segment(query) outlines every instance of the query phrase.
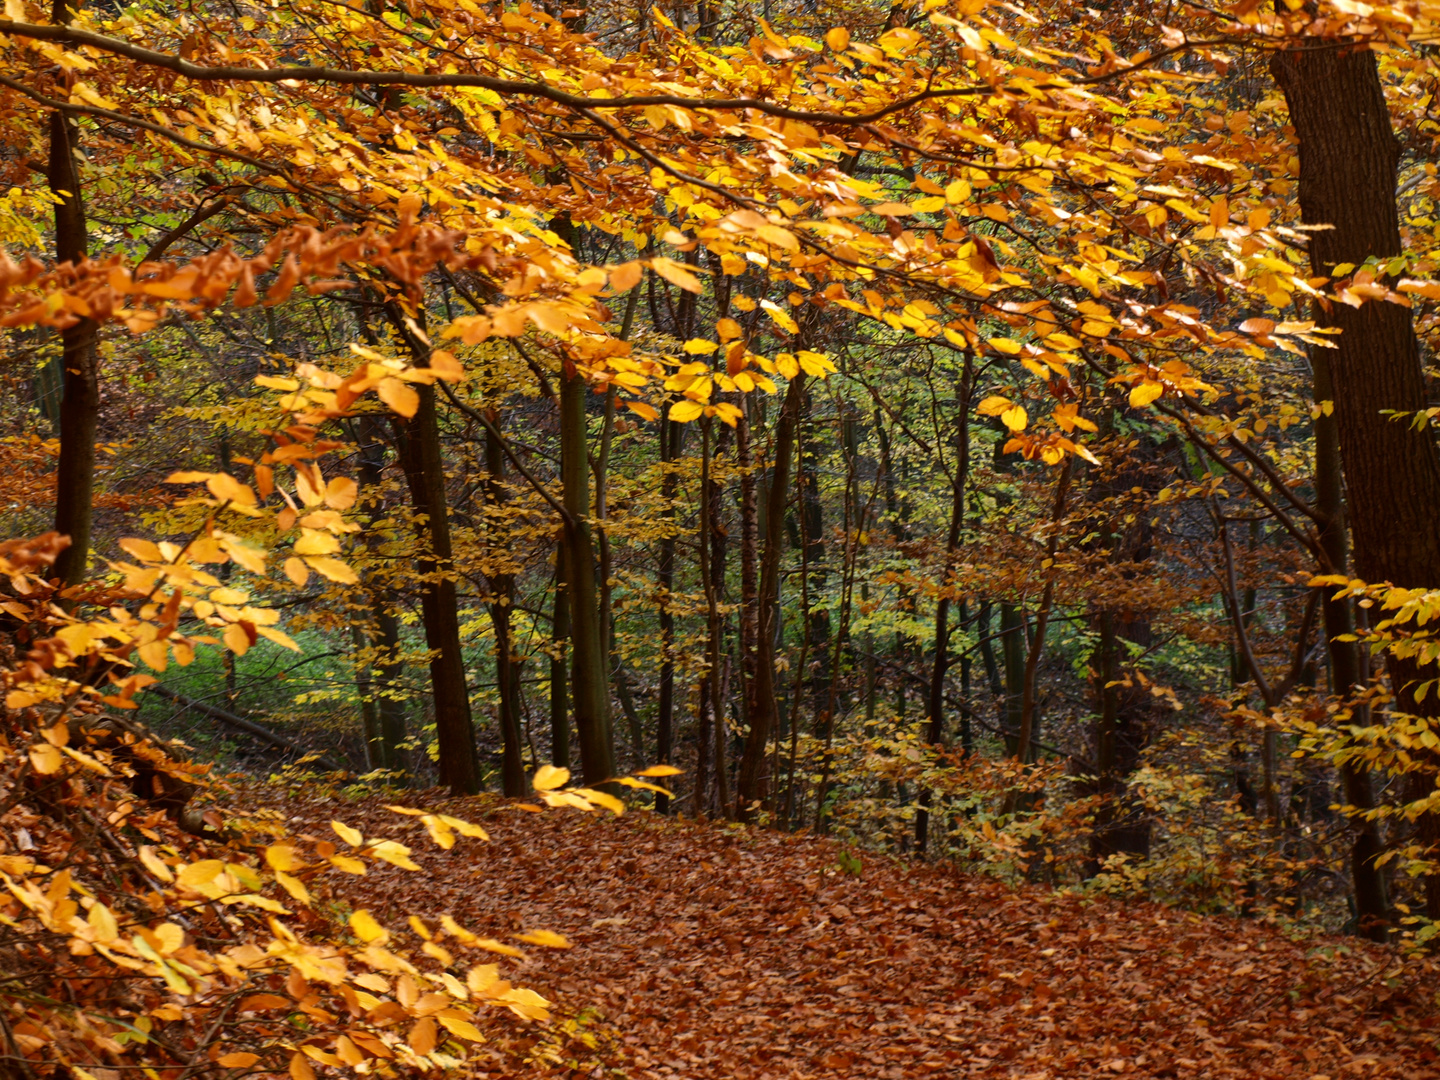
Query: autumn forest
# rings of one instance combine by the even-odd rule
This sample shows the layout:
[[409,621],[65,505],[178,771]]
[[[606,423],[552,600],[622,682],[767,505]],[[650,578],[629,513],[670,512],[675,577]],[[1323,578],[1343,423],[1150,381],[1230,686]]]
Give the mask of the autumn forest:
[[3,0],[0,75],[0,1080],[332,1080],[345,1076],[787,1077],[1429,1077],[1440,1066],[1440,442],[1440,7],[1432,0],[1093,0],[699,0],[695,4],[460,0]]

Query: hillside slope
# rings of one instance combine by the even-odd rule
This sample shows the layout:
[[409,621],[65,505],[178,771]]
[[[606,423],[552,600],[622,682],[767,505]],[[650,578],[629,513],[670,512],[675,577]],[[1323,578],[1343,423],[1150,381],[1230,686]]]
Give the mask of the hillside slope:
[[[475,933],[499,936],[538,926],[564,934],[574,947],[507,962],[598,1042],[593,1050],[574,1038],[558,1052],[575,1074],[645,1078],[980,1077],[1390,1077],[1420,1080],[1440,1075],[1434,965],[1397,963],[1392,954],[1345,938],[1293,943],[1265,923],[1195,916],[1147,904],[1086,901],[929,867],[905,868],[867,860],[860,875],[842,872],[829,842],[670,822],[637,812],[617,820],[556,811],[533,815],[499,802],[482,815],[472,799],[448,808],[487,825],[493,841],[444,851],[417,844],[421,874],[382,870],[355,881],[345,900],[399,927],[407,914],[448,911]],[[338,807],[318,798],[291,798],[282,805],[294,828],[322,835]],[[394,833],[397,819],[374,798],[342,809],[345,821]],[[514,1075],[519,1063],[496,1054],[492,1075]],[[558,1044],[535,1028],[535,1050]]]

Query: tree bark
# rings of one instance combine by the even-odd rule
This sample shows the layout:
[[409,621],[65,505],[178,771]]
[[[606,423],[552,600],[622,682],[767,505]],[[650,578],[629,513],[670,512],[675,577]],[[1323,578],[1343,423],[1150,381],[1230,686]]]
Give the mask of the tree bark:
[[748,816],[750,806],[768,798],[768,784],[764,772],[767,742],[779,723],[775,678],[775,633],[778,617],[778,584],[784,532],[782,527],[789,490],[789,479],[806,376],[800,372],[790,383],[776,424],[766,505],[766,532],[761,562],[755,654],[752,665],[755,674],[753,697],[750,707],[750,728],[742,757],[737,787],[738,807],[743,818]]
[[397,432],[402,438],[404,466],[415,512],[426,519],[423,528],[424,549],[417,559],[417,569],[422,577],[421,603],[427,648],[431,653],[430,668],[439,755],[439,780],[456,795],[477,793],[479,772],[459,626],[444,469],[433,386],[416,385],[419,401],[415,415],[407,420],[396,417]]
[[[1340,302],[1318,305],[1316,324],[1341,330],[1329,355],[1335,418],[1341,450],[1356,573],[1368,582],[1410,587],[1434,586],[1440,556],[1440,459],[1430,427],[1393,422],[1386,412],[1415,413],[1427,407],[1424,372],[1409,307],[1373,300],[1356,309]],[[1308,234],[1313,273],[1330,277],[1336,265],[1399,255],[1402,251],[1395,191],[1399,153],[1373,52],[1334,41],[1317,40],[1275,55],[1270,69],[1285,97],[1300,148],[1299,204],[1306,224],[1331,226]],[[1398,709],[1431,718],[1440,713],[1435,694],[1420,703],[1414,699],[1415,684],[1434,675],[1434,667],[1391,658],[1388,665]],[[1417,820],[1418,840],[1428,847],[1440,842],[1440,817],[1432,813]],[[1425,883],[1427,915],[1440,919],[1440,874]],[[1421,787],[1432,788],[1436,768],[1432,757],[1414,777]]]
[[[70,537],[71,543],[57,558],[53,572],[63,586],[73,586],[86,578],[91,543],[96,442],[99,411],[97,323],[87,318],[61,330],[63,379],[59,423],[60,447],[56,475],[55,531]],[[47,177],[50,190],[57,200],[54,210],[57,264],[80,263],[88,254],[87,224],[79,174],[78,127],[70,117],[58,111],[51,114]],[[73,9],[62,0],[55,0],[51,19],[57,24],[70,23]]]
[[561,377],[560,405],[562,502],[570,519],[563,525],[563,551],[570,607],[571,633],[571,696],[578,736],[583,779],[592,788],[614,778],[615,760],[608,714],[608,683],[601,639],[599,607],[595,576],[595,552],[589,520],[591,513],[585,406],[586,380],[567,357]]
[[[510,621],[514,592],[514,575],[506,571],[490,574],[492,597],[488,606],[494,635],[498,698],[498,716],[502,742],[502,790],[507,797],[519,797],[528,793],[522,753],[523,739],[519,706],[519,665],[514,656]],[[505,457],[499,434],[487,427],[486,434],[487,501],[497,513],[486,532],[491,534],[502,521],[501,515],[508,496],[505,485]],[[490,421],[498,427],[500,417],[496,412]],[[504,558],[504,552],[496,552],[497,557]]]

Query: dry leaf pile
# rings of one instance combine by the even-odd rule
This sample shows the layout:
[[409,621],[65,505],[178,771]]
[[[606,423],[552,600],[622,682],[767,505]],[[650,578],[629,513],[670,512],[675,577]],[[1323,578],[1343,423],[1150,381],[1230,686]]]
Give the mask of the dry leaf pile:
[[[553,1069],[561,1074],[657,1078],[990,1077],[1067,1078],[1096,1076],[1242,1078],[1388,1077],[1427,1080],[1440,1074],[1436,966],[1338,937],[1291,942],[1274,925],[1021,889],[935,867],[905,867],[866,859],[859,875],[843,871],[832,842],[668,821],[649,815],[532,814],[498,801],[484,814],[472,800],[447,805],[487,824],[492,842],[416,853],[423,872],[405,874],[383,867],[354,882],[345,899],[405,933],[402,912],[447,911],[471,933],[501,940],[541,925],[563,934],[571,947],[502,961],[556,1004],[556,1022],[496,1040],[492,1076]],[[321,831],[335,804],[308,798],[283,804],[294,828]],[[377,798],[346,808],[346,819],[393,830],[395,818]]]

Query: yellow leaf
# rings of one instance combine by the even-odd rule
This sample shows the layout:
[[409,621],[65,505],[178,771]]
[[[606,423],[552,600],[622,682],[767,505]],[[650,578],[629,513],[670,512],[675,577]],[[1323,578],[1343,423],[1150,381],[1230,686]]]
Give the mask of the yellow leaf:
[[576,793],[591,802],[610,810],[617,816],[623,815],[625,808],[624,803],[619,799],[607,793],[587,788],[574,789]]
[[674,766],[666,764],[660,764],[648,767],[635,773],[634,775],[644,777],[659,777],[680,775],[682,770]]
[[110,944],[118,939],[118,925],[114,915],[108,907],[97,900],[92,906],[87,914],[87,922],[95,933],[95,940],[102,944]]
[[312,902],[312,898],[303,881],[276,869],[275,874],[276,882],[295,900],[308,906]]
[[363,845],[363,834],[347,824],[333,819],[330,824],[334,832],[352,847],[358,848]]
[[361,1063],[366,1059],[363,1053],[348,1036],[343,1035],[337,1038],[335,1045],[337,1056],[346,1064],[353,1067]]
[[438,819],[451,828],[465,836],[488,841],[489,837],[487,832],[482,827],[448,815],[441,814]]
[[715,352],[718,347],[717,343],[709,340],[696,338],[686,342],[684,346],[684,352],[692,354],[709,354]]
[[437,1044],[437,1025],[432,1017],[424,1017],[416,1022],[412,1027],[407,1038],[410,1048],[417,1054],[421,1056],[427,1055],[433,1051]]
[[165,561],[157,545],[151,541],[133,538],[127,538],[119,541],[119,546],[124,550],[139,559],[150,562],[160,562]]
[[1009,399],[996,395],[991,395],[982,400],[977,407],[977,412],[986,416],[998,416],[1011,408],[1013,403]]
[[365,875],[366,871],[365,863],[360,860],[350,856],[338,854],[330,857],[328,861],[337,868],[345,872],[361,876]]
[[59,771],[63,763],[63,756],[57,748],[47,743],[41,743],[32,747],[29,752],[30,762],[36,773],[43,775],[48,775]]
[[532,781],[532,785],[536,791],[549,791],[560,787],[569,781],[571,775],[569,769],[546,764],[537,769]]
[[256,506],[257,499],[252,489],[224,473],[210,475],[206,482],[207,488],[219,499],[229,501],[242,506]]
[[686,399],[673,404],[670,411],[670,419],[676,422],[683,423],[691,421],[702,415],[704,411],[704,407],[698,403]]
[[378,941],[382,943],[390,937],[389,932],[379,924],[367,910],[361,908],[350,915],[348,922],[350,927],[361,940],[367,944]]
[[330,480],[327,486],[325,494],[325,504],[334,510],[345,510],[353,506],[358,496],[358,485],[352,478],[338,477]]
[[413,418],[419,406],[419,394],[405,383],[395,378],[384,378],[377,388],[377,395],[394,412],[406,418]]
[[936,195],[917,200],[913,205],[914,210],[918,212],[933,212],[943,209],[946,205],[946,198],[942,195]]
[[341,560],[324,556],[307,556],[304,561],[313,569],[330,580],[343,584],[356,584],[359,580],[353,569],[347,564]]
[[151,874],[163,882],[168,883],[175,881],[174,875],[169,866],[160,860],[153,847],[146,845],[141,845],[138,850],[140,861]]
[[289,1074],[293,1080],[315,1080],[315,1072],[309,1061],[303,1053],[297,1052],[292,1056],[289,1066]]
[[641,262],[629,262],[610,269],[610,284],[613,291],[618,294],[627,292],[637,284],[643,275],[644,267]]
[[1129,396],[1129,403],[1132,408],[1144,408],[1162,396],[1165,388],[1158,382],[1144,382],[1131,389]]
[[482,938],[474,941],[473,946],[497,954],[515,957],[523,957],[524,953],[521,950],[492,938]]
[[661,277],[680,288],[693,293],[699,293],[703,290],[701,284],[688,267],[664,256],[657,256],[651,260],[650,265]]
[[245,1052],[232,1052],[219,1057],[215,1063],[226,1068],[247,1068],[259,1061],[259,1056],[253,1053]]
[[1015,432],[1023,431],[1027,425],[1028,417],[1025,409],[1019,405],[1013,405],[1001,414],[1000,419],[1010,431]]
[[373,845],[371,849],[373,856],[403,869],[417,871],[422,868],[410,859],[410,849],[406,846],[394,841],[387,840]]
[[672,794],[669,790],[657,785],[631,777],[627,776],[617,778],[616,782],[624,786],[632,788],[648,790],[668,796]]
[[189,864],[182,868],[178,876],[179,883],[187,887],[197,890],[210,884],[225,871],[223,861],[216,859],[208,859]]
[[226,629],[223,635],[224,642],[228,648],[238,656],[242,656],[250,649],[251,641],[249,634],[239,624],[230,624]]
[[302,536],[295,542],[293,550],[298,555],[329,555],[339,550],[339,541],[332,533],[308,528],[302,528]]
[[308,580],[309,571],[301,559],[293,557],[288,557],[283,565],[284,574],[298,587],[303,587]]
[[485,1042],[485,1038],[479,1030],[471,1023],[465,1020],[441,1014],[438,1018],[441,1024],[452,1034],[464,1039],[475,1042]]
[[536,946],[559,949],[568,949],[572,947],[571,943],[562,935],[546,930],[536,930],[516,935],[517,939]]
[[845,27],[835,27],[825,33],[826,44],[835,52],[842,52],[849,47],[850,39],[850,32]]
[[792,334],[798,333],[799,327],[791,315],[774,302],[767,299],[761,301],[760,306],[769,313],[772,319],[783,329]]
[[1000,352],[1010,355],[1017,355],[1023,350],[1023,346],[1012,339],[1004,337],[988,338],[988,344]]
[[623,403],[632,411],[643,418],[652,421],[658,419],[659,413],[651,406],[643,402],[633,401],[628,400]]

